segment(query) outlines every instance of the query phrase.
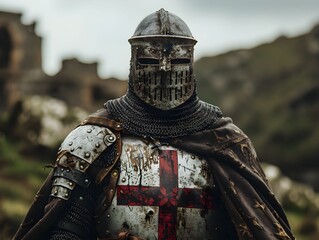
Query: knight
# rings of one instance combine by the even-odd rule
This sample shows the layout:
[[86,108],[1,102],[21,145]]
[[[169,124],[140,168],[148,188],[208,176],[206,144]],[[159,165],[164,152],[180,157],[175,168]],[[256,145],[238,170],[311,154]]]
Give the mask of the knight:
[[195,40],[189,28],[181,18],[161,8],[160,10],[144,18],[138,26],[129,41],[131,45],[131,60],[127,94],[119,98],[106,102],[103,108],[89,116],[65,138],[58,152],[54,168],[37,194],[29,211],[13,239],[18,240],[40,239],[59,240],[98,240],[125,239],[138,240],[211,239],[215,240],[234,239],[294,239],[284,212],[268,184],[251,141],[228,117],[223,117],[221,110],[215,106],[198,99],[196,87],[196,80],[193,69]]

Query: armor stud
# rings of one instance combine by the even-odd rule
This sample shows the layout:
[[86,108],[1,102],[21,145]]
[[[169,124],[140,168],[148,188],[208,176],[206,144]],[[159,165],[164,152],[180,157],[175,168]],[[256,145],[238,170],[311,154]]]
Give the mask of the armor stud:
[[118,170],[117,172],[116,170],[112,172],[112,176],[115,177],[119,176],[118,175]]
[[104,127],[88,125],[84,125],[79,127],[74,130],[68,135],[64,141],[61,146],[61,151],[67,151],[72,153],[72,155],[84,161],[86,163],[80,162],[80,164],[84,166],[80,169],[78,164],[74,167],[79,170],[83,170],[87,168],[89,163],[90,164],[109,146],[116,140],[116,136],[112,132],[110,129]]
[[113,142],[115,141],[115,137],[112,135],[107,135],[106,137],[107,141],[112,143]]

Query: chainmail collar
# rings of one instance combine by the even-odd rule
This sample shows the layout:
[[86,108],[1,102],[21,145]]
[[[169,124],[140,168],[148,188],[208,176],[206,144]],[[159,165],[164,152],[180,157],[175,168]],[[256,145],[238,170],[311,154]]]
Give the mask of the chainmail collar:
[[104,105],[109,115],[116,120],[121,122],[125,131],[135,135],[157,139],[162,139],[182,136],[186,135],[210,128],[218,119],[222,117],[222,114],[219,108],[215,106],[199,100],[196,93],[180,106],[170,110],[160,110],[145,103],[137,97],[134,93],[129,90],[123,97],[116,99],[107,101]]

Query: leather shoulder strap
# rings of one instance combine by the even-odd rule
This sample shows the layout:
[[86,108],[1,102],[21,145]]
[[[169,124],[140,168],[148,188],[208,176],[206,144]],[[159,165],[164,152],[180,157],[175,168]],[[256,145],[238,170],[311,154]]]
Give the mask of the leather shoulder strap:
[[104,168],[101,169],[98,173],[95,180],[97,184],[100,184],[109,173],[112,169],[119,159],[121,154],[122,148],[121,133],[122,129],[122,125],[121,123],[110,118],[109,117],[106,110],[105,109],[101,109],[84,120],[80,125],[88,125],[88,124],[101,126],[110,128],[116,136],[116,153],[115,158],[112,163]]
[[110,128],[116,136],[116,150],[115,157],[111,164],[101,169],[97,174],[95,180],[96,184],[101,184],[106,177],[110,174],[110,180],[109,184],[103,187],[103,190],[105,194],[105,199],[101,202],[100,201],[100,205],[97,209],[99,210],[96,216],[97,219],[102,215],[109,206],[114,196],[117,183],[119,176],[119,172],[114,167],[120,158],[122,150],[122,139],[121,141],[122,124],[110,118],[109,117],[105,109],[101,109],[94,114],[85,119],[80,125],[86,125],[88,124],[101,126]]
[[109,114],[107,113],[106,109],[101,109],[99,110],[88,117],[83,121],[82,122],[80,125],[85,125],[89,124],[101,126],[110,128],[116,131],[121,131],[122,129],[122,124],[119,122],[110,118]]

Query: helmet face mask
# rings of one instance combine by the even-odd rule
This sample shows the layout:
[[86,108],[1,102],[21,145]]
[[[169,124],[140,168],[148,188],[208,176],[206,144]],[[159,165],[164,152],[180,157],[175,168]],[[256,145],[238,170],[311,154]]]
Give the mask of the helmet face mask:
[[[162,110],[168,110],[177,107],[186,101],[193,93],[195,89],[195,79],[193,73],[193,49],[196,41],[192,36],[187,26],[180,18],[162,9],[161,10],[145,18],[138,27],[133,37],[129,41],[132,47],[132,51],[130,75],[130,89],[142,100],[146,103]],[[183,29],[182,34],[171,32],[170,29]],[[165,31],[161,30],[158,26],[166,26]],[[147,28],[147,33],[143,32]]]
[[167,110],[176,107],[184,102],[193,94],[195,86],[195,80],[193,76],[193,43],[185,41],[185,39],[168,38],[158,37],[156,38],[135,40],[132,44],[131,77],[130,76],[131,85],[135,94],[145,102],[153,106],[163,110]]

